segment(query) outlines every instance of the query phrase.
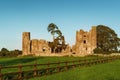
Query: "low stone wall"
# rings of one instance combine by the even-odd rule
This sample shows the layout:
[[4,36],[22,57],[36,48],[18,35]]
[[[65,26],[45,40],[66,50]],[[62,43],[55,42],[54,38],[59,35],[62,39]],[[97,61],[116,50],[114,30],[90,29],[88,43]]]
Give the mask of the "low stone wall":
[[102,54],[92,54],[94,55],[107,57],[108,56],[120,56],[120,53],[116,53],[108,54],[104,54],[100,53]]
[[71,56],[71,54],[69,53],[39,53],[39,55],[34,55],[37,56],[57,56],[61,57],[66,56]]
[[78,57],[82,57],[87,56],[89,55],[85,55],[73,54],[71,52],[65,53],[44,53],[40,52],[42,53],[35,53],[37,54],[33,56],[51,56],[62,57],[66,56],[71,57],[69,56]]

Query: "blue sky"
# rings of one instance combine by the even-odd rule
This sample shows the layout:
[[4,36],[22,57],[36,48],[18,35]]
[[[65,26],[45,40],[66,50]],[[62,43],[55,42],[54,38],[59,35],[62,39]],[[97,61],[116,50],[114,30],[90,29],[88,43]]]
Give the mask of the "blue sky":
[[22,45],[22,32],[27,31],[27,32],[31,32],[31,38],[34,39],[45,39],[51,41],[52,41],[52,37],[50,33],[47,32],[47,26],[52,22],[56,24],[60,29],[65,37],[67,44],[68,42],[71,46],[72,45],[75,43],[75,38],[76,30],[78,30],[83,29],[89,31],[87,30],[91,29],[91,26],[95,26],[101,24],[108,26],[114,30],[118,35],[120,38],[120,0],[0,0],[0,49],[4,47],[9,49],[10,50],[17,49],[21,49]]

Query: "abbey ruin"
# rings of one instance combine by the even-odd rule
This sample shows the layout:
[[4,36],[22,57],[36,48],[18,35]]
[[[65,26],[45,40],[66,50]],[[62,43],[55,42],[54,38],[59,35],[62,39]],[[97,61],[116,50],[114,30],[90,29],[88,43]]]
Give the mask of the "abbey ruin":
[[80,31],[76,31],[76,41],[75,45],[73,45],[72,49],[74,53],[75,51],[76,55],[78,55],[79,57],[79,55],[83,56],[87,55],[91,55],[95,52],[92,51],[97,47],[97,38],[96,27],[93,26],[91,30],[89,32],[81,30]]
[[51,48],[49,46],[49,41],[44,40],[40,39],[41,40],[36,39],[32,39],[31,41],[30,36],[30,32],[23,32],[22,35],[22,54],[24,55],[28,55],[43,56],[65,56],[67,55],[80,56],[92,55],[93,54],[93,50],[97,47],[97,42],[96,27],[93,26],[91,30],[89,32],[81,30],[80,31],[76,31],[76,39],[75,46],[74,44],[71,48],[68,44],[65,50],[61,50],[63,51],[60,53],[53,53],[51,52]]

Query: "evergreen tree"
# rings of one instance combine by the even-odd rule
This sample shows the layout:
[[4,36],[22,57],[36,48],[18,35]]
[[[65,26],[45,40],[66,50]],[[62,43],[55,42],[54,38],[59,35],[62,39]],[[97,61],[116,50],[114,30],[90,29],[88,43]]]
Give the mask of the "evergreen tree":
[[[47,29],[49,33],[50,31],[53,36],[53,42],[49,42],[49,46],[50,46],[52,52],[61,52],[62,49],[65,49],[65,40],[64,36],[63,36],[61,31],[60,30],[57,26],[58,25],[53,24],[55,23],[51,23],[47,26],[49,27]],[[56,34],[56,38],[55,36]]]

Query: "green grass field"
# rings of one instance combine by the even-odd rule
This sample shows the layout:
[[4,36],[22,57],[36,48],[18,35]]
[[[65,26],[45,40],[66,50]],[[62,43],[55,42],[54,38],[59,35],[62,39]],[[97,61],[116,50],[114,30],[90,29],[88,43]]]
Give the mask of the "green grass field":
[[44,76],[43,77],[30,79],[31,80],[120,80],[120,60],[118,60],[108,63],[95,65],[88,67],[84,67],[80,68],[80,67],[69,70],[64,72],[58,73],[52,75]]
[[0,58],[0,65],[5,66],[10,66],[22,64],[23,65],[29,64],[33,64],[37,62],[38,63],[40,64],[45,63],[57,62],[68,61],[78,60],[87,59],[98,58],[95,56],[81,57],[37,57],[27,56],[25,57],[19,57],[5,58]]
[[[108,63],[95,65],[88,67],[80,67],[76,68],[63,72],[58,73],[51,75],[39,77],[30,79],[31,80],[120,80],[120,60],[118,60]],[[84,59],[99,58],[97,57],[92,56],[88,57],[34,57],[28,56],[30,57],[26,57],[10,58],[0,58],[0,65],[5,66],[10,66],[22,64],[23,65],[30,64],[34,64],[35,62],[40,63],[47,63],[54,62],[69,61]],[[13,70],[11,69],[7,69],[2,71],[3,72],[8,72],[15,71],[13,68]]]
[[[84,57],[39,57],[27,56],[25,57],[19,57],[15,58],[17,57],[9,58],[0,58],[0,65],[5,66],[10,66],[21,65],[25,65],[32,64],[32,65],[36,63],[39,64],[47,63],[58,62],[70,61],[77,60],[87,59],[98,58],[94,56]],[[11,69],[4,69],[3,68],[2,73],[12,72],[20,70],[17,68],[13,68]],[[28,68],[23,68],[23,70],[27,71],[28,70],[35,69],[32,67],[26,67]],[[38,68],[44,68],[48,66],[46,66],[41,66]]]

